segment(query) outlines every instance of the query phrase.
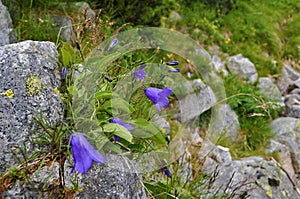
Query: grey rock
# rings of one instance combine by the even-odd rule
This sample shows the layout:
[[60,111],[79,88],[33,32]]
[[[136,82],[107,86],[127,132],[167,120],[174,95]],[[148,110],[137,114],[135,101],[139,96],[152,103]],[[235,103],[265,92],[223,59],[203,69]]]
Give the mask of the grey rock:
[[285,108],[284,115],[287,117],[300,118],[300,105],[298,104],[293,104],[295,105],[286,106]]
[[151,121],[155,123],[159,128],[160,129],[164,129],[166,134],[169,134],[170,130],[170,125],[168,121],[167,123],[167,120],[159,115],[157,114],[156,114],[152,117]]
[[272,140],[284,145],[276,149],[274,146],[272,150],[277,152],[284,151],[288,148],[290,155],[290,160],[289,160],[292,164],[295,175],[299,175],[300,173],[300,141],[300,125],[299,119],[294,118],[290,117],[283,117],[275,120],[271,122],[271,124],[272,130],[275,136]]
[[[55,45],[50,42],[46,42],[24,41],[25,42],[7,45],[0,47],[0,122],[0,142],[4,144],[0,148],[0,173],[6,172],[9,167],[16,164],[13,153],[20,154],[16,147],[23,147],[23,143],[32,154],[37,150],[30,141],[33,137],[32,130],[38,130],[37,125],[33,122],[34,116],[39,116],[40,112],[47,121],[52,124],[61,120],[63,113],[63,103],[59,96],[54,92],[54,88],[60,85],[59,77],[55,72],[57,65],[57,53]],[[4,93],[11,90],[15,95],[11,98]],[[28,84],[31,83],[30,90]]]
[[296,180],[295,178],[296,174],[293,167],[293,163],[292,161],[293,157],[288,146],[284,144],[282,144],[274,140],[271,140],[269,144],[269,148],[266,149],[266,153],[277,153],[280,165],[282,166],[282,168],[286,170],[290,176]]
[[188,95],[183,98],[178,100],[179,102],[178,107],[179,105],[180,113],[180,121],[185,122],[193,119],[212,107],[212,106],[216,101],[215,95],[214,94],[211,88],[203,83],[200,79],[197,79],[192,82],[188,82],[186,85],[186,90],[191,91]]
[[262,77],[264,78],[259,78],[259,82],[258,87],[260,88],[261,94],[267,97],[272,100],[276,100],[280,101],[282,97],[280,92],[278,88],[273,82],[270,78],[266,77]]
[[1,1],[0,2],[0,46],[2,46],[10,43],[10,33],[11,33],[13,29],[12,22],[11,18],[6,6],[3,5]]
[[240,126],[237,114],[234,112],[228,104],[220,104],[220,105],[213,107],[216,108],[212,111],[215,111],[214,117],[211,119],[216,121],[218,122],[211,122],[209,128],[209,132],[212,134],[207,136],[212,140],[210,141],[215,141],[219,139],[221,135],[221,137],[227,137],[231,138],[232,142],[237,140],[238,132],[240,130]]
[[284,72],[285,74],[286,72],[286,76],[293,81],[295,81],[299,79],[300,77],[300,73],[296,71],[296,70],[289,66],[290,65],[285,64],[283,68]]
[[74,36],[73,25],[71,19],[65,16],[53,16],[52,19],[56,25],[57,29],[58,29],[57,32],[60,33],[60,38],[61,38],[67,42],[71,43],[72,41],[72,36]]
[[196,55],[201,55],[205,57],[209,60],[211,60],[212,59],[209,53],[204,49],[196,49],[195,51]]
[[139,172],[138,168],[135,163],[127,159],[119,156],[112,155],[107,157],[108,161],[107,164],[94,164],[92,168],[89,172],[83,175],[79,174],[79,179],[82,187],[84,191],[78,194],[76,198],[86,198],[105,199],[112,198],[121,199],[125,198],[142,199],[147,198],[146,194],[145,194],[140,172]]
[[225,66],[225,62],[222,61],[217,55],[213,55],[212,60],[211,58],[211,63],[213,67],[214,67],[216,71],[223,73],[224,76],[227,76],[228,75],[228,71],[227,71]]
[[300,75],[298,72],[288,65],[285,64],[281,72],[282,74],[280,78],[278,79],[277,84],[278,87],[282,95],[290,94],[289,93],[290,91],[296,88],[300,88]]
[[227,195],[227,198],[230,194],[234,199],[242,198],[257,199],[277,198],[275,199],[295,198],[299,197],[293,187],[291,182],[287,176],[285,172],[282,171],[274,160],[268,161],[260,157],[251,157],[247,158],[242,158],[241,160],[237,160],[225,163],[219,164],[215,171],[217,171],[213,181],[210,182],[210,190],[208,194],[204,197],[199,198],[204,198],[208,196],[212,196],[213,194],[217,193],[221,196]]
[[232,74],[240,75],[242,77],[249,80],[250,83],[253,83],[257,81],[258,75],[256,71],[256,69],[254,65],[248,58],[245,58],[240,54],[234,56],[228,57],[227,64],[227,66],[229,70]]
[[89,4],[83,1],[81,2],[61,2],[56,4],[55,8],[63,12],[64,13],[68,13],[68,14],[72,13],[83,14],[85,13],[86,17],[89,18],[94,18],[96,15],[94,11],[90,8]]

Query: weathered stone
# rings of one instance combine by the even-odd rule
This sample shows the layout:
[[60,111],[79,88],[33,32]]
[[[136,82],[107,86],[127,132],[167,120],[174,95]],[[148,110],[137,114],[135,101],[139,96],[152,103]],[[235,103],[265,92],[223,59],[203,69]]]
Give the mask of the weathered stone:
[[57,67],[57,53],[55,45],[50,42],[46,42],[24,41],[25,42],[7,45],[0,47],[0,125],[0,142],[4,144],[0,148],[0,173],[4,173],[11,166],[17,163],[14,157],[13,152],[20,154],[15,147],[19,147],[23,148],[23,143],[26,144],[27,148],[31,154],[36,150],[29,140],[33,138],[33,131],[38,129],[33,120],[35,116],[39,116],[40,112],[47,121],[52,124],[62,119],[63,113],[63,103],[59,96],[54,92],[54,88],[60,85],[59,75],[54,72]]
[[[273,140],[283,145],[289,149],[290,157],[292,159],[288,160],[293,163],[292,164],[295,174],[298,175],[300,174],[300,146],[300,124],[299,119],[294,118],[290,117],[282,117],[284,118],[279,118],[273,121],[272,120],[271,127],[272,125],[272,130],[275,136]],[[273,149],[273,151],[277,152],[284,149],[281,147],[277,149]]]
[[221,104],[219,105],[214,107],[215,115],[216,116],[212,118],[212,120],[216,120],[218,122],[210,122],[209,131],[212,135],[208,135],[209,139],[210,137],[212,142],[213,141],[217,140],[221,137],[227,137],[231,138],[232,141],[236,141],[238,133],[240,129],[240,125],[238,119],[238,117],[228,104]]
[[249,80],[250,83],[253,83],[257,81],[258,75],[256,71],[256,69],[254,65],[248,58],[245,58],[240,54],[234,56],[228,57],[227,66],[228,67],[230,72],[233,74],[239,75],[248,80]]
[[211,58],[211,63],[215,70],[221,73],[225,76],[229,75],[228,74],[228,70],[227,72],[225,65],[225,61],[224,63],[217,55],[213,55],[212,60]]
[[57,32],[60,33],[60,38],[61,38],[67,42],[72,43],[72,36],[74,36],[72,20],[65,16],[53,16],[52,19],[55,23],[57,28]]
[[12,22],[10,15],[7,9],[7,7],[2,4],[1,0],[0,1],[0,46],[2,46],[11,43],[10,40],[10,34],[13,29]]
[[[268,161],[260,157],[251,157],[247,158],[242,158],[241,160],[237,160],[225,163],[219,164],[217,168],[211,168],[217,171],[213,181],[210,181],[210,189],[207,191],[212,194],[205,194],[206,197],[213,194],[218,193],[219,196],[231,196],[236,199],[241,198],[257,199],[280,198],[298,198],[297,192],[293,189],[293,185],[284,171],[282,171],[274,160]],[[201,197],[201,191],[200,194]]]
[[259,78],[259,82],[258,86],[260,89],[261,94],[267,97],[272,100],[276,100],[280,101],[282,97],[280,92],[278,88],[273,82],[270,78],[266,77],[262,77],[264,78]]
[[188,82],[186,85],[186,89],[189,91],[194,91],[183,98],[179,99],[180,119],[183,122],[193,119],[212,107],[212,106],[216,101],[215,95],[214,94],[211,88],[203,83],[200,79],[197,79],[192,82],[194,83]]
[[[94,164],[92,168],[88,173],[83,175],[79,174],[80,188],[82,186],[83,192],[77,194],[77,198],[92,198],[99,199],[120,198],[125,198],[142,199],[147,198],[146,194],[145,194],[140,172],[138,168],[134,162],[130,161],[126,158],[119,156],[112,155],[107,157],[108,161],[106,164]],[[68,172],[65,173],[68,174]]]
[[282,95],[285,95],[290,93],[290,91],[298,87],[299,89],[300,74],[295,70],[289,66],[288,65],[284,65],[281,72],[282,74],[280,78],[279,78],[277,82],[277,86],[279,89]]

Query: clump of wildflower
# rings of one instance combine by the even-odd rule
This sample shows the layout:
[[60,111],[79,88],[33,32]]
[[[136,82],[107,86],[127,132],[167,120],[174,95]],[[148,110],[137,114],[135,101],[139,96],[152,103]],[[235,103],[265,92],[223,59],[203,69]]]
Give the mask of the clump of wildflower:
[[78,133],[75,134],[71,136],[71,141],[70,141],[72,153],[74,161],[74,166],[71,172],[72,173],[75,169],[79,172],[83,174],[84,174],[89,170],[92,165],[93,161],[100,163],[104,163],[106,162],[106,158],[99,153],[88,141],[82,134]]
[[144,93],[155,105],[158,111],[160,111],[162,107],[163,108],[167,107],[169,104],[168,96],[172,93],[172,89],[166,87],[163,89],[159,89],[154,87],[150,87],[146,89],[145,89]]

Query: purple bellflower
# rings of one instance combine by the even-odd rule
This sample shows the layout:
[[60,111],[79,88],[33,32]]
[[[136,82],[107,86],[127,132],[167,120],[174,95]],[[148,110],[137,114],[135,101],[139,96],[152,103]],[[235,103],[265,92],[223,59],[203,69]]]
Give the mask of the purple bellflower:
[[180,72],[180,68],[173,68],[168,71],[170,72]]
[[72,173],[75,169],[79,172],[83,174],[84,174],[89,170],[92,165],[93,161],[100,163],[104,163],[106,162],[106,158],[99,153],[88,141],[84,136],[83,134],[78,133],[76,134],[71,136],[71,141],[70,141],[74,162],[74,166],[71,172]]
[[145,76],[146,76],[146,72],[142,69],[139,69],[134,72],[134,77],[139,80],[144,80]]
[[118,41],[118,39],[114,39],[108,48],[108,52],[109,51],[116,45],[117,45]]
[[165,63],[170,66],[174,66],[179,64],[179,62],[177,61],[173,61]]
[[[116,123],[124,127],[128,130],[133,130],[134,128],[133,126],[124,122],[119,118],[113,118],[109,121],[112,123]],[[119,141],[120,137],[118,135],[114,135],[114,140],[115,142]]]
[[171,172],[166,168],[168,167],[164,167],[163,170],[166,176],[167,174],[168,177],[172,177],[172,176]]
[[167,107],[169,103],[169,101],[167,97],[172,93],[172,89],[165,87],[164,89],[160,89],[152,87],[150,87],[146,89],[145,90],[144,92],[148,98],[154,103],[158,111],[160,111],[162,107],[163,108]]
[[158,170],[160,171],[158,172],[163,173],[169,177],[172,177],[172,174],[171,173],[165,165],[164,167]]
[[62,73],[61,77],[63,80],[66,79],[67,71],[66,67],[62,67]]

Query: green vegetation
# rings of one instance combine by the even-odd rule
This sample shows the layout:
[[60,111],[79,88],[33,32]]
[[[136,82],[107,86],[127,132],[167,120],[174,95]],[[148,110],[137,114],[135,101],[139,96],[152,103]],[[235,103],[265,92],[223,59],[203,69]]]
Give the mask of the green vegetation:
[[[143,25],[165,27],[186,33],[206,49],[218,44],[221,58],[240,53],[251,60],[255,65],[260,76],[278,75],[283,63],[287,62],[296,68],[300,61],[300,2],[291,0],[239,1],[228,0],[224,1],[179,1],[171,0],[155,1],[145,4],[137,0],[122,1],[116,0],[96,1],[90,1],[92,8],[103,8],[102,12],[98,12],[93,20],[86,19],[86,13],[77,12],[73,13],[66,9],[54,9],[57,4],[67,0],[59,0],[48,2],[42,0],[12,1],[4,0],[3,3],[8,6],[11,11],[15,28],[19,41],[30,39],[39,41],[46,40],[56,42],[59,53],[59,70],[65,67],[67,71],[67,77],[62,83],[61,87],[55,90],[68,106],[65,115],[69,120],[54,126],[45,123],[44,118],[40,118],[36,121],[44,131],[36,132],[37,138],[35,144],[51,146],[48,150],[39,153],[29,158],[24,155],[19,167],[12,167],[8,173],[0,177],[0,192],[17,180],[26,180],[28,175],[46,165],[58,161],[61,166],[70,154],[68,148],[69,130],[75,128],[71,108],[72,97],[80,92],[73,87],[74,81],[73,75],[89,54],[99,43],[121,31],[128,30]],[[134,92],[128,102],[112,94],[119,80],[123,78],[127,72],[144,63],[163,63],[174,60],[179,60],[182,74],[193,71],[193,66],[187,61],[171,53],[156,49],[149,49],[139,52],[130,52],[111,63],[110,67],[95,86],[99,88],[95,94],[95,114],[98,120],[98,124],[103,128],[103,142],[94,143],[98,149],[116,153],[137,152],[147,152],[167,145],[166,137],[163,129],[159,129],[149,121],[153,112],[153,105],[143,93],[143,89],[152,86],[163,88],[163,84],[157,83],[143,84],[140,89]],[[234,76],[224,78],[227,98],[227,102],[238,115],[241,128],[237,142],[233,143],[226,139],[220,139],[219,144],[229,147],[234,158],[238,158],[253,155],[260,155],[265,156],[264,147],[273,136],[270,130],[269,121],[277,117],[279,110],[275,102],[269,100],[261,95],[256,85],[251,85]],[[144,176],[144,182],[150,198],[197,198],[200,194],[205,195],[202,190],[206,189],[214,176],[207,176],[200,172],[203,162],[200,162],[197,154],[201,146],[195,145],[190,148],[191,156],[186,160],[190,163],[192,174],[183,180],[182,161],[178,160],[167,166],[172,174],[171,178],[162,174],[161,170]],[[67,15],[72,21],[74,25],[73,29],[72,44],[59,40],[59,29],[50,17],[54,15]],[[128,131],[124,128],[119,128],[109,122],[114,112],[130,115],[132,119],[131,123],[137,127],[137,131]],[[172,114],[176,113],[174,104],[176,96],[170,95],[170,106],[163,112],[171,126],[171,139],[178,130],[178,124],[172,120]],[[208,111],[200,116],[201,127],[204,132],[207,127],[211,115]],[[75,181],[72,190],[58,190],[61,197],[71,194],[78,189],[78,185]],[[207,193],[207,198],[231,198],[220,193]],[[39,159],[40,164],[36,164],[29,168],[25,165]],[[121,137],[117,143],[113,143],[114,134]],[[135,138],[143,133],[147,134],[148,138]],[[89,140],[97,140],[92,134]],[[51,156],[40,157],[50,152]],[[112,78],[109,82],[105,77]],[[63,182],[57,183],[63,187]],[[117,105],[111,108],[111,104]]]

